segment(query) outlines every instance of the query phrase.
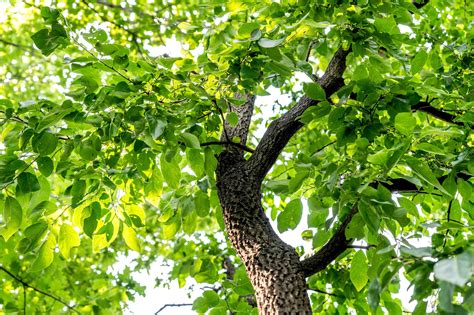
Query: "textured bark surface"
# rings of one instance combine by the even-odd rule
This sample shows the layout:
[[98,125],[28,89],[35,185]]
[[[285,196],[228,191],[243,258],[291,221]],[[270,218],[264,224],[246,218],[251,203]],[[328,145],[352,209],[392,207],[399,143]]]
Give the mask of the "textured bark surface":
[[295,249],[285,243],[276,235],[263,211],[260,201],[260,189],[255,184],[255,177],[251,175],[242,163],[238,163],[230,167],[223,161],[219,164],[218,173],[218,190],[228,235],[233,245],[244,264],[255,291],[257,304],[260,314],[311,314],[311,308],[308,296],[305,275],[299,267],[300,261]]

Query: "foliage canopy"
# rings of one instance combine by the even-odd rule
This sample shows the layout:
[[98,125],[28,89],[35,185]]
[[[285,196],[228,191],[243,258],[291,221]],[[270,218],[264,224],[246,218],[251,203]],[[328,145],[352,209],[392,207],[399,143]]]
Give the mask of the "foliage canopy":
[[[359,208],[344,234],[363,247],[348,250],[324,270],[308,279],[313,310],[317,313],[402,313],[404,305],[394,294],[399,292],[401,272],[413,286],[414,314],[436,313],[465,314],[474,312],[473,259],[474,193],[473,125],[474,121],[472,4],[462,1],[378,1],[295,0],[269,1],[232,0],[131,2],[73,0],[48,3],[11,1],[11,5],[0,4],[4,12],[0,19],[0,201],[0,312],[53,313],[109,314],[121,312],[129,301],[145,291],[131,274],[147,269],[161,256],[173,267],[168,279],[184,287],[188,278],[216,286],[194,301],[193,309],[200,313],[257,313],[250,297],[254,291],[232,246],[224,239],[224,224],[215,182],[216,157],[227,144],[244,150],[249,158],[267,124],[287,111],[304,95],[320,102],[298,118],[306,125],[287,145],[263,183],[262,194],[267,213],[280,233],[305,225],[296,251],[304,257],[321,248],[333,235],[340,220],[356,199]],[[248,144],[240,145],[239,139],[220,140],[224,120],[235,126],[240,118],[228,108],[244,104],[247,93],[258,96]],[[343,88],[328,96],[317,82],[339,47],[349,50]],[[131,251],[140,253],[133,263],[118,274],[110,273],[118,258]],[[271,107],[263,101],[272,93],[279,98]]]

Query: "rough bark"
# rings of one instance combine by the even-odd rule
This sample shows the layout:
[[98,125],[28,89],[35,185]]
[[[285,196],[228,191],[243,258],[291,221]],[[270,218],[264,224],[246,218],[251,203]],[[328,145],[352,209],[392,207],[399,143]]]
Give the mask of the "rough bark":
[[299,266],[299,257],[294,248],[283,242],[273,230],[265,214],[260,201],[261,197],[260,190],[256,183],[255,178],[243,162],[231,165],[224,159],[219,162],[217,186],[228,236],[244,264],[255,291],[256,299],[260,314],[312,314],[304,275]]
[[[298,103],[282,116],[271,123],[255,150],[255,152],[249,160],[250,167],[253,169],[259,181],[263,181],[264,177],[273,165],[280,153],[294,134],[303,127],[303,123],[298,119],[309,107],[317,105],[319,101],[313,100],[308,97],[303,96]],[[346,50],[339,48],[332,58],[324,75],[318,82],[325,91],[328,97],[344,85],[342,75],[346,67],[346,58],[351,50]]]
[[[219,155],[217,171],[217,187],[227,232],[230,240],[244,264],[255,291],[257,304],[260,314],[312,314],[304,275],[299,269],[299,257],[294,248],[283,242],[273,230],[264,212],[261,202],[260,184],[248,166],[248,162],[244,158],[244,150],[234,145],[226,145],[224,151]],[[236,137],[240,138],[240,144],[245,145],[252,115],[255,97],[246,94],[247,102],[241,106],[231,106],[230,109],[238,115],[239,119],[237,126],[232,126],[226,122],[221,137],[222,141],[230,141]]]

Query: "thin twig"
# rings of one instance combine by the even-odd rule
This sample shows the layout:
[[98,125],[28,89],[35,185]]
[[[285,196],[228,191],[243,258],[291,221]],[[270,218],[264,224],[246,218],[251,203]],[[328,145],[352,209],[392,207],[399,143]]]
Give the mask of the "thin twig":
[[81,0],[81,4],[82,3],[88,8],[95,13],[100,17],[102,21],[110,23],[123,30],[132,36],[132,41],[135,45],[139,53],[142,57],[144,57],[143,52],[138,41],[138,36],[136,32],[130,30],[123,25],[112,20],[110,20],[103,14],[98,11],[93,7],[89,1],[85,0]]
[[155,314],[155,315],[159,313],[165,309],[165,308],[170,307],[176,307],[191,306],[194,304],[190,303],[182,303],[180,304],[166,304],[153,314]]
[[23,280],[19,277],[15,275],[4,267],[0,265],[0,270],[4,271],[6,273],[15,280],[23,285],[23,287],[26,287],[31,289],[54,300],[64,305],[69,309],[74,312],[78,314],[82,314],[80,312],[73,307],[69,305],[65,302],[59,298],[49,293],[37,288],[32,286]]
[[[447,215],[447,222],[450,222],[451,220],[450,218],[452,205],[453,201],[453,199],[451,199],[448,206]],[[449,232],[449,228],[448,228],[445,233],[445,238],[443,244],[443,249],[446,246],[448,234]]]
[[375,248],[377,246],[373,245],[348,245],[347,248],[359,249],[363,249],[367,250],[371,248]]
[[123,74],[113,67],[109,65],[103,61],[90,51],[81,43],[75,38],[71,36],[72,40],[84,50],[93,57],[100,63],[111,70],[116,73],[123,78],[133,84],[135,82]]
[[23,283],[23,299],[24,297],[23,304],[23,314],[26,315],[26,287]]
[[8,41],[1,38],[0,37],[0,42],[6,45],[8,45],[17,48],[26,52],[32,53],[33,55],[40,56],[36,53],[38,52],[32,47],[19,44]]
[[341,295],[339,295],[332,293],[324,291],[323,290],[310,288],[308,286],[308,290],[314,291],[320,293],[331,296],[337,297],[341,297]]

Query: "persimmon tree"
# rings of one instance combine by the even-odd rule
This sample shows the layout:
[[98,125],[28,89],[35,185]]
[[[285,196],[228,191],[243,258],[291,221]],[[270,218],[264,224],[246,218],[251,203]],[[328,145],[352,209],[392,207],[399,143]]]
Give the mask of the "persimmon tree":
[[[401,278],[410,283],[416,313],[466,314],[474,312],[473,261],[474,197],[472,193],[474,101],[472,6],[463,1],[300,0],[268,1],[158,1],[72,0],[1,3],[0,52],[0,219],[0,313],[43,313],[118,314],[145,289],[132,278],[135,271],[159,275],[150,265],[161,258],[172,267],[170,275],[156,282],[177,281],[184,290],[189,279],[212,286],[193,302],[195,312],[214,314],[347,314],[401,314],[409,309],[399,298]],[[281,234],[298,228],[304,231],[296,248],[282,241]],[[118,260],[133,251],[139,253],[133,263],[117,273],[112,271]],[[278,100],[273,104],[264,104],[269,95]]]

